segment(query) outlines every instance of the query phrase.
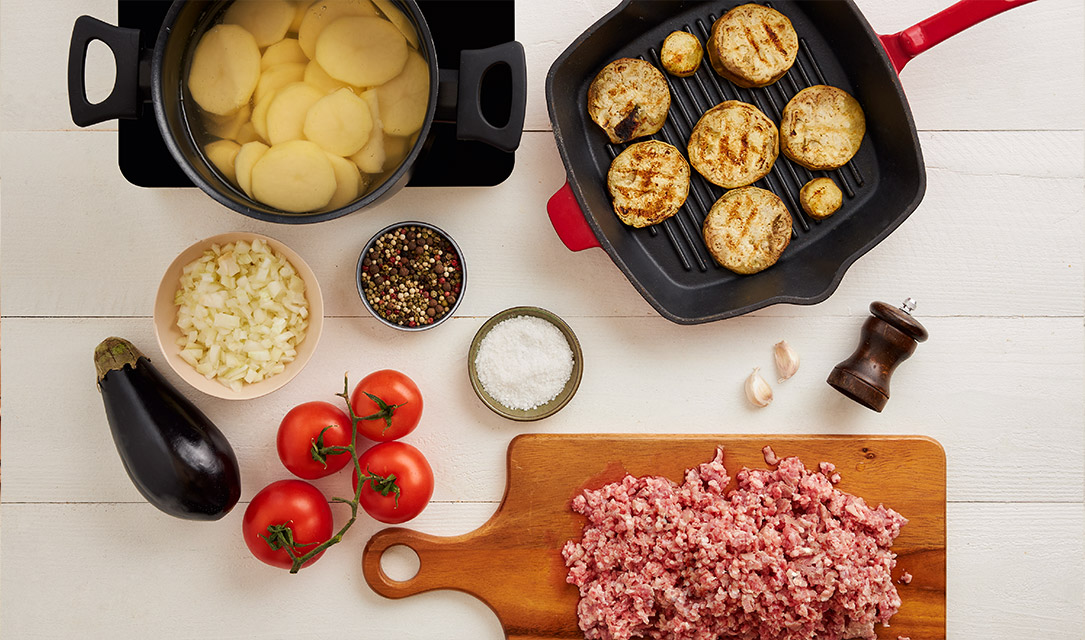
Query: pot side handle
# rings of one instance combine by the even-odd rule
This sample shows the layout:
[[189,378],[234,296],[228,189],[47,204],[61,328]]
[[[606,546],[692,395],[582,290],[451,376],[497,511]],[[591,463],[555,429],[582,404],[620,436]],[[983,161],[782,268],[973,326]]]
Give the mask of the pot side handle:
[[[502,151],[511,153],[517,149],[521,140],[526,111],[527,89],[526,57],[522,44],[514,40],[491,48],[461,51],[457,93],[457,138],[464,140],[474,140],[484,142]],[[481,105],[482,83],[488,71],[499,64],[507,65],[511,72],[511,105],[508,122],[503,127],[494,127],[484,116]]]
[[602,247],[590,226],[589,226],[568,182],[549,199],[547,206],[547,211],[553,227],[559,237],[568,249],[575,252],[591,248]]
[[[75,124],[84,127],[107,120],[119,118],[132,119],[139,117],[142,106],[139,84],[139,68],[140,64],[139,30],[117,27],[85,15],[77,18],[72,34],[68,60],[68,92],[71,115]],[[86,95],[86,61],[88,46],[95,39],[109,46],[116,61],[116,77],[113,89],[108,97],[96,104],[90,103]]]
[[1035,1],[1036,0],[962,0],[913,26],[894,34],[878,36],[898,74],[911,59],[949,38],[987,19],[1013,8]]

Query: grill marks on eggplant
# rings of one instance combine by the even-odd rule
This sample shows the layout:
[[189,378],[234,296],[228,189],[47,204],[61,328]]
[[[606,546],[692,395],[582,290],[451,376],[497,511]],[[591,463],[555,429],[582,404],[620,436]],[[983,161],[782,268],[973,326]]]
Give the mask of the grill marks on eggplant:
[[663,127],[670,105],[670,94],[667,82],[662,73],[647,61],[631,58],[621,58],[606,65],[595,77],[589,88],[588,97],[588,111],[590,116],[607,134],[612,143],[624,143],[636,138],[654,134]]
[[712,183],[725,188],[732,188],[749,185],[768,174],[778,156],[779,144],[779,135],[775,124],[755,106],[731,99],[717,105],[705,113],[694,127],[689,139],[688,150],[690,161],[694,168]]
[[715,260],[722,266],[736,273],[743,274],[756,273],[774,265],[791,240],[792,219],[781,199],[772,192],[755,187],[743,187],[726,192],[712,207],[704,222],[703,234],[706,245]]
[[689,190],[690,172],[688,164],[678,149],[668,143],[657,141],[646,141],[632,144],[614,159],[608,172],[607,183],[616,213],[623,223],[637,228],[659,223],[676,214],[687,198]]
[[762,87],[773,83],[785,74],[795,61],[799,48],[798,37],[789,19],[773,9],[755,4],[746,4],[731,9],[713,24],[707,46],[711,64],[717,73],[740,87]]

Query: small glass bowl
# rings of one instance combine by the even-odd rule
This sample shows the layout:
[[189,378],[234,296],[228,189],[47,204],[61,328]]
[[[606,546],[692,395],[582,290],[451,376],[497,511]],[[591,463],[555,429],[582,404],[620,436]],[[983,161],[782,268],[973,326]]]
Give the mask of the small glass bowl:
[[[413,221],[395,223],[380,230],[367,242],[359,257],[355,276],[357,289],[363,304],[375,318],[385,325],[398,330],[414,332],[427,330],[435,327],[452,317],[462,301],[466,289],[467,279],[467,272],[463,254],[460,248],[450,235],[441,229],[431,224]],[[376,243],[381,237],[390,232],[411,226],[425,228],[433,231],[449,243],[455,253],[458,260],[458,270],[461,276],[460,291],[453,303],[442,315],[429,324],[415,326],[401,325],[388,319],[381,315],[368,299],[365,292],[362,278],[365,258]]]

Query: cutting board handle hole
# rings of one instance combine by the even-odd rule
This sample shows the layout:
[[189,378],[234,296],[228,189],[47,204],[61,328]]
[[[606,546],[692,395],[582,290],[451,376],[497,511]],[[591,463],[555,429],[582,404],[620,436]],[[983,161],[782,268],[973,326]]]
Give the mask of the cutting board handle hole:
[[420,567],[420,559],[416,552],[408,546],[403,544],[397,544],[389,547],[382,553],[380,560],[380,567],[389,580],[400,582],[405,582],[411,580],[418,574]]

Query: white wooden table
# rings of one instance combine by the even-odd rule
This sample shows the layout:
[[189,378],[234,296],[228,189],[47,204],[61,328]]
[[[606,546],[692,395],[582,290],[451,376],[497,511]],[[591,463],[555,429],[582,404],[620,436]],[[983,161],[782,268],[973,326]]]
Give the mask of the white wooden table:
[[[550,228],[543,205],[565,179],[546,113],[542,82],[551,62],[577,35],[613,6],[613,0],[518,1],[517,36],[527,46],[530,84],[527,123],[513,175],[498,188],[407,189],[380,207],[330,222],[298,228],[261,223],[222,208],[197,189],[138,189],[118,172],[116,122],[76,129],[68,113],[65,79],[68,39],[80,13],[116,21],[113,0],[5,0],[0,7],[3,233],[2,260],[4,417],[7,421],[2,500],[2,637],[6,638],[502,638],[501,626],[485,606],[463,594],[442,591],[390,602],[370,592],[360,572],[360,549],[379,525],[363,517],[342,543],[297,576],[253,560],[238,534],[245,503],[265,484],[287,476],[273,449],[276,425],[290,406],[313,399],[335,400],[345,370],[355,379],[378,367],[403,369],[418,381],[428,403],[421,427],[407,439],[428,453],[438,478],[433,503],[410,527],[441,536],[470,531],[488,519],[503,494],[505,446],[521,432],[867,433],[931,435],[944,444],[948,459],[948,624],[950,638],[1081,638],[1083,619],[1083,496],[1085,492],[1083,286],[1083,8],[1080,0],[1043,0],[987,21],[917,58],[902,73],[926,158],[928,185],[924,201],[904,225],[852,267],[831,299],[813,307],[775,306],[741,318],[695,327],[680,327],[656,316],[601,250],[570,254]],[[236,229],[270,234],[301,252],[320,278],[328,314],[317,354],[300,376],[279,392],[245,404],[219,401],[181,387],[228,435],[242,464],[243,502],[221,522],[193,523],[167,517],[142,500],[119,465],[94,380],[92,349],[104,336],[123,335],[157,359],[149,313],[161,272],[180,250],[198,239]],[[583,342],[587,370],[572,404],[550,420],[527,426],[502,420],[476,401],[465,374],[468,341],[487,316],[519,303],[543,306],[566,318]],[[360,248],[376,229],[406,217],[433,221],[456,237],[470,266],[470,285],[457,317],[435,331],[408,335],[385,329],[364,312],[350,277]],[[932,338],[897,372],[888,409],[877,415],[844,398],[823,382],[832,366],[851,352],[871,300],[897,301],[912,295]],[[752,410],[741,393],[742,381],[754,365],[771,370],[771,345],[787,338],[802,356],[802,367],[767,410]],[[943,8],[949,0],[858,2],[878,32],[895,32]],[[91,83],[103,95],[111,82],[110,57],[92,54]],[[346,481],[337,477],[317,484],[332,494]]]

